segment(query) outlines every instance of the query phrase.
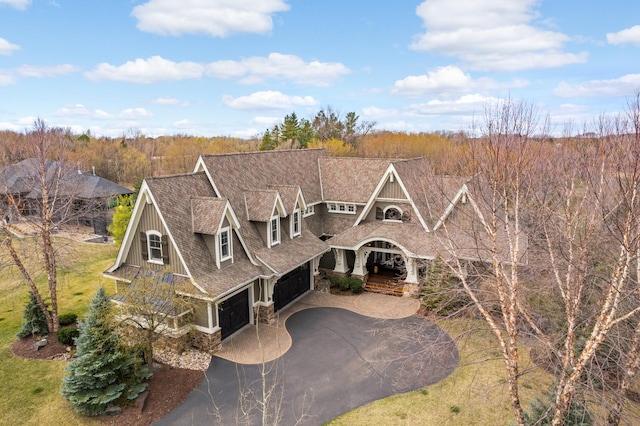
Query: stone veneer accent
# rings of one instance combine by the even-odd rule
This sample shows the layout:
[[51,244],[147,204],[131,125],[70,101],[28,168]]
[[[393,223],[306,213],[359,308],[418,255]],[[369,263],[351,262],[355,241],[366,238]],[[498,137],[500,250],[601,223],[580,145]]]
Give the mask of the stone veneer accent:
[[176,337],[171,336],[163,335],[159,336],[154,343],[154,348],[179,354],[181,353],[190,346],[190,340],[187,333]]
[[260,305],[254,306],[254,317],[257,318],[260,323],[269,324],[273,324],[275,320],[275,306],[272,302],[269,306]]
[[221,329],[217,329],[213,334],[204,333],[199,331],[195,331],[191,340],[191,345],[201,351],[206,352],[212,355],[217,352],[221,350],[222,346],[221,339],[222,341],[221,333]]

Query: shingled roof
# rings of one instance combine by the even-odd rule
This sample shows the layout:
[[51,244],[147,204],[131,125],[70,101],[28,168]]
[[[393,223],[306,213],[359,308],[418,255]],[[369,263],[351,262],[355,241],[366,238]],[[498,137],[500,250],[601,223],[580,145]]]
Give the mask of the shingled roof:
[[[300,257],[304,257],[308,260],[329,250],[329,246],[309,232],[304,232],[298,237],[291,239],[283,233],[280,243],[268,250],[265,245],[263,236],[251,220],[269,221],[275,204],[268,207],[271,194],[284,194],[288,202],[290,187],[299,187],[305,200],[309,203],[322,202],[318,161],[327,156],[326,150],[303,150],[270,151],[250,153],[211,155],[201,156],[202,162],[220,195],[228,198],[234,211],[248,214],[238,214],[240,225],[239,232],[251,253],[276,273],[282,274],[298,266]],[[283,192],[278,190],[284,186]],[[270,217],[266,218],[267,211]]]
[[[240,280],[249,281],[258,277],[264,273],[261,268],[251,263],[247,257],[240,254],[241,250],[237,250],[237,257],[234,253],[234,264],[219,271],[202,236],[193,232],[192,217],[192,200],[209,202],[213,206],[212,199],[217,197],[204,172],[147,179],[146,182],[155,201],[160,214],[165,221],[168,229],[184,262],[194,281],[211,295],[217,295],[234,287]],[[201,229],[206,226],[201,224]]]
[[[85,199],[97,199],[114,197],[118,195],[133,194],[131,190],[94,174],[81,172],[66,164],[55,161],[45,160],[45,173],[47,185],[52,186],[59,182],[59,195]],[[0,168],[0,193],[25,194],[27,198],[40,198],[39,167],[40,165],[35,158],[29,158],[14,164]]]

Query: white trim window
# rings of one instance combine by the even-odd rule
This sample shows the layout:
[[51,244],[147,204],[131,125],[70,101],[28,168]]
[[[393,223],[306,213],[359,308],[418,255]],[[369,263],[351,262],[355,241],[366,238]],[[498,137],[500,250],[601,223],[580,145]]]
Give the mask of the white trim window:
[[403,213],[401,209],[399,207],[395,206],[389,206],[384,209],[383,215],[384,213],[383,220],[383,221],[390,222],[402,222],[402,217]]
[[327,207],[329,212],[331,213],[352,214],[356,214],[356,209],[355,204],[345,203],[328,203]]
[[147,241],[148,257],[148,261],[155,263],[163,264],[163,253],[162,234],[156,231],[147,231]]
[[315,212],[314,206],[308,206],[304,209],[303,213],[303,217],[305,217],[313,215]]
[[300,210],[296,209],[292,214],[291,221],[291,233],[292,237],[300,236],[301,232]]
[[232,244],[232,236],[230,228],[227,227],[220,230],[219,235],[219,253],[220,261],[225,261],[229,259],[232,259],[233,255]]
[[272,246],[276,245],[280,243],[280,221],[278,216],[275,216],[271,218],[269,230],[271,232],[269,233],[270,239],[270,245]]

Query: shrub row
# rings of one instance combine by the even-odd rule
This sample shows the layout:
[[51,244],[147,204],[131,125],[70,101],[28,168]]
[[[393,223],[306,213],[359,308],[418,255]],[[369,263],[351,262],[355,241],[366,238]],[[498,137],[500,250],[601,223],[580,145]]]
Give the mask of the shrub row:
[[348,277],[336,275],[331,275],[329,278],[332,287],[339,287],[343,291],[351,290],[355,294],[361,293],[363,290],[363,283],[361,279],[354,277]]

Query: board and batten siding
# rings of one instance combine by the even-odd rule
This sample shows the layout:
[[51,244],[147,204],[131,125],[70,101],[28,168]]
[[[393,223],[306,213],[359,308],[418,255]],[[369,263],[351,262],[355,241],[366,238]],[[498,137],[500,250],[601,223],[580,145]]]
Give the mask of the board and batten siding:
[[381,191],[378,196],[378,198],[386,199],[401,200],[406,200],[407,198],[404,191],[396,179],[392,183],[388,178]]
[[134,233],[132,242],[125,263],[133,265],[147,266],[154,269],[162,269],[166,267],[172,272],[184,275],[188,275],[179,259],[178,254],[170,239],[168,243],[169,255],[169,265],[160,265],[144,260],[142,256],[141,244],[140,240],[139,233],[153,230],[159,232],[163,235],[167,235],[167,231],[163,225],[159,215],[152,204],[146,204],[144,208],[138,223],[138,227]]

